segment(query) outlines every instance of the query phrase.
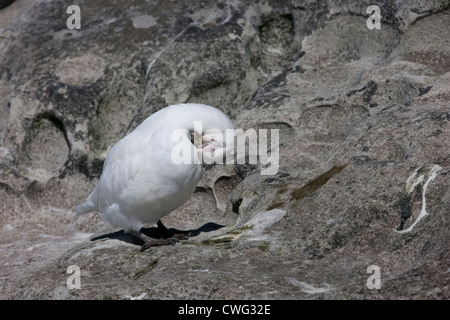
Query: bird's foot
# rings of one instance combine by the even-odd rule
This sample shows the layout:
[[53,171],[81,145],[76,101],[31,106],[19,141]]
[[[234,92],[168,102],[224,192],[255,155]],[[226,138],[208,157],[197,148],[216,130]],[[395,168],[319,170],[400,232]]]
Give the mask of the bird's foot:
[[175,238],[158,239],[154,239],[153,238],[145,240],[140,250],[141,252],[151,247],[155,246],[172,245],[179,242],[179,239]]

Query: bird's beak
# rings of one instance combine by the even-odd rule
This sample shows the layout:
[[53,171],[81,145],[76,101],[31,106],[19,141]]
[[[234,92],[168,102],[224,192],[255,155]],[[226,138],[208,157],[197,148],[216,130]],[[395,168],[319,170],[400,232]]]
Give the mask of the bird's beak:
[[214,138],[206,138],[202,135],[196,132],[192,132],[194,133],[191,136],[191,142],[198,150],[202,150],[210,152],[214,151],[218,145]]
[[211,153],[213,153],[215,150],[218,144],[214,139],[205,139],[204,141],[203,139],[202,149],[203,149]]
[[201,149],[202,147],[202,135],[194,131],[192,135],[191,133],[191,142],[197,149]]

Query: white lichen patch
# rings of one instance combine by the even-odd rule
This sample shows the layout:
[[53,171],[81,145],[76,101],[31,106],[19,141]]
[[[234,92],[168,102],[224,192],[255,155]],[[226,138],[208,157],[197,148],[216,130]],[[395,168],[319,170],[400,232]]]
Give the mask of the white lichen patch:
[[252,228],[245,231],[245,234],[250,237],[251,240],[266,240],[269,236],[265,232],[266,229],[280,220],[281,220],[286,213],[286,211],[281,209],[274,209],[268,211],[260,212],[250,219],[244,226],[252,226]]
[[146,29],[151,27],[157,25],[157,21],[154,16],[148,15],[139,15],[131,18],[132,22],[134,28]]
[[216,236],[210,237],[202,242],[209,244],[222,243],[228,243],[236,240],[242,238],[242,239],[258,241],[274,240],[276,236],[272,234],[267,234],[266,229],[280,220],[286,213],[286,211],[281,209],[272,209],[274,210],[260,212],[256,213],[252,218],[242,225],[236,226],[224,233]]
[[147,294],[145,293],[143,293],[138,296],[126,295],[122,298],[125,300],[140,300],[144,299]]
[[434,165],[425,166],[417,168],[408,178],[406,182],[405,190],[407,195],[411,195],[414,191],[418,185],[423,184],[422,189],[422,206],[421,211],[419,215],[414,222],[407,229],[399,231],[395,230],[396,232],[403,233],[409,232],[413,230],[413,229],[419,221],[429,214],[426,210],[426,195],[427,189],[429,185],[434,179],[437,175],[437,172],[443,168],[439,165],[433,164]]
[[75,86],[86,86],[90,85],[102,77],[103,77],[106,64],[105,60],[99,56],[91,54],[86,54],[71,58],[67,58],[59,63],[55,71],[55,75],[59,78],[60,81],[68,85]]
[[316,287],[312,285],[305,282],[303,282],[291,277],[287,278],[288,282],[295,286],[300,288],[303,292],[310,294],[312,294],[325,293],[333,290],[334,288],[330,285],[326,283],[323,283],[323,287]]

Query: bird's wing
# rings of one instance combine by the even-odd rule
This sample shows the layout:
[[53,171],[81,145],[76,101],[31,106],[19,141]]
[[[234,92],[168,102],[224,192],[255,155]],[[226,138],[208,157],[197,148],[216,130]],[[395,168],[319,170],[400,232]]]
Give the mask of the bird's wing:
[[92,196],[96,199],[91,199],[97,206],[100,211],[114,204],[120,204],[121,197],[133,181],[139,176],[141,171],[145,168],[145,159],[150,158],[151,150],[148,137],[140,137],[133,134],[129,134],[112,147],[105,160],[102,174],[94,192]]

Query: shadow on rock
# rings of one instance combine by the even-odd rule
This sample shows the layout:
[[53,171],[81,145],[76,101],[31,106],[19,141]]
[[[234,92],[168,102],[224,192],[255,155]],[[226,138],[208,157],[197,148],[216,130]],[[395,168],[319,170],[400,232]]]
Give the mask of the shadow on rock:
[[[141,245],[142,241],[131,235],[127,233],[126,234],[124,230],[120,230],[115,232],[109,233],[92,238],[91,241],[95,241],[105,239],[115,239],[134,244]],[[212,232],[224,227],[225,226],[211,222],[209,222],[196,229],[190,230],[181,230],[170,228],[167,230],[172,233],[189,233],[191,238],[197,236],[203,232]],[[150,237],[155,238],[161,238],[161,233],[157,227],[152,227],[148,228],[142,228],[141,232]]]

